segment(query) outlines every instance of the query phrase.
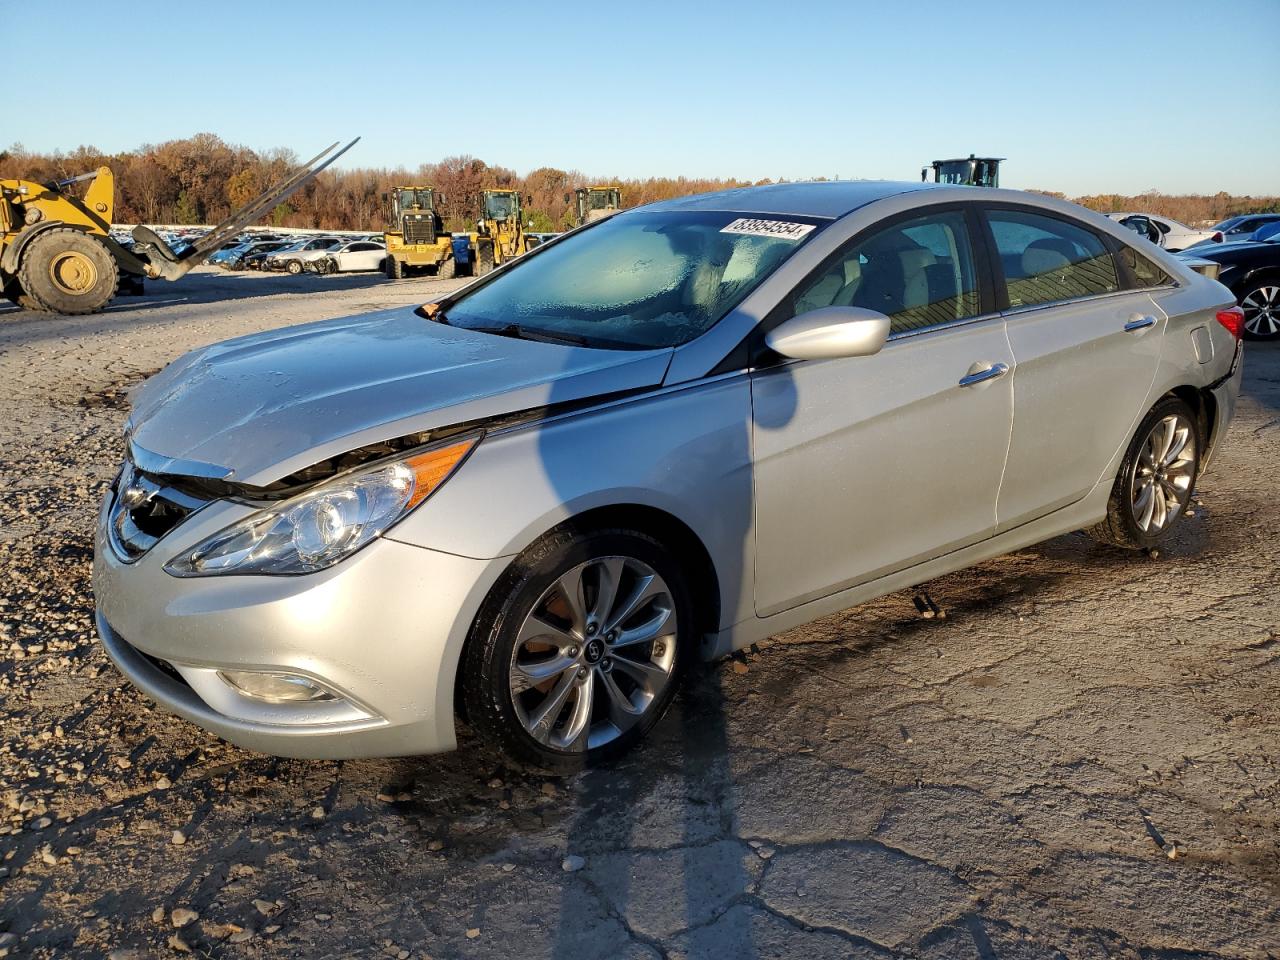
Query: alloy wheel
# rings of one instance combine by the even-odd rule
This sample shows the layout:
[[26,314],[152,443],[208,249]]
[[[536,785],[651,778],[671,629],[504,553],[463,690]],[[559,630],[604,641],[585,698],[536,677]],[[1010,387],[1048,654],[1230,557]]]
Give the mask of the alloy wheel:
[[633,557],[609,556],[586,561],[563,574],[542,595],[522,623],[513,648],[509,671],[510,700],[523,727],[540,745],[575,754],[610,743],[640,721],[674,677],[678,625],[673,596],[666,582],[651,566]]
[[1170,526],[1187,501],[1196,472],[1196,454],[1193,425],[1184,416],[1175,413],[1164,417],[1152,427],[1135,460],[1130,487],[1132,512],[1135,523],[1144,534],[1153,535],[1161,532]]
[[1245,329],[1254,335],[1268,337],[1275,336],[1280,330],[1280,286],[1262,286],[1250,292],[1241,302],[1245,318]]

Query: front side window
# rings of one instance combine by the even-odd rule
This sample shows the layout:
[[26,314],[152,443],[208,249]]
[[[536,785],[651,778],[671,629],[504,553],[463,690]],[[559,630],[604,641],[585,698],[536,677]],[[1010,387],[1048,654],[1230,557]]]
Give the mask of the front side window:
[[828,306],[853,306],[877,311],[891,317],[891,334],[905,333],[972,317],[979,313],[979,299],[965,217],[962,211],[946,211],[904,221],[858,239],[798,290],[792,303],[795,315]]
[[651,212],[623,213],[563,239],[505,271],[447,307],[446,322],[461,327],[565,340],[591,346],[634,349],[671,347],[686,343],[712,327],[820,228],[826,221],[782,215],[753,217],[723,212]]
[[988,218],[1006,281],[1010,308],[1065,301],[1118,291],[1119,282],[1114,261],[1100,237],[1089,230],[1058,218],[1020,211],[996,209],[988,211]]

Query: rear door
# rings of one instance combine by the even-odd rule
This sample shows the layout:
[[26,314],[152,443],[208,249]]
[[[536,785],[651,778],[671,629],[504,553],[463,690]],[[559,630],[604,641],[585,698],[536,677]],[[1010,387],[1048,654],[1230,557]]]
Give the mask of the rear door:
[[1082,222],[1036,209],[992,206],[986,209],[998,283],[1006,301],[1006,327],[1016,366],[1012,384],[1014,417],[1008,457],[997,510],[1000,532],[1082,499],[1093,488],[1118,449],[1127,443],[1144,409],[1156,372],[1167,318],[1145,291],[1124,289],[1117,262],[1104,238]]
[[753,452],[756,505],[756,610],[765,616],[870,580],[990,536],[996,521],[996,500],[1008,444],[1012,413],[1012,358],[1001,317],[980,296],[978,277],[983,267],[972,243],[965,210],[952,208],[911,214],[857,235],[795,290],[773,321],[831,305],[865,307],[891,316],[891,338],[879,354],[870,357],[778,362],[752,373]]

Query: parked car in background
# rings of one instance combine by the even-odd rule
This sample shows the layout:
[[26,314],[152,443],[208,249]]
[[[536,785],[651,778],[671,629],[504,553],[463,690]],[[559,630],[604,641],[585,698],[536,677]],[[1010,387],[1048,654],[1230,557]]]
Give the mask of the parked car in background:
[[328,236],[302,240],[287,248],[280,250],[266,259],[264,268],[271,270],[284,270],[295,275],[303,272],[305,263],[317,259],[344,242],[344,238]]
[[1075,529],[1125,549],[1153,548],[1173,532],[1233,413],[1240,382],[1240,312],[1227,289],[1108,219],[1061,200],[1013,191],[927,184],[835,181],[778,184],[677,199],[615,213],[556,239],[436,303],[267,331],[191,352],[133,391],[124,462],[98,518],[93,578],[98,634],[117,667],[153,700],[231,741],[266,753],[327,758],[428,753],[456,747],[455,714],[519,764],[566,773],[627,750],[663,716],[691,659],[716,657],[842,609]]
[[326,251],[323,255],[305,264],[308,269],[321,274],[340,272],[371,271],[383,269],[387,253],[385,243],[368,240],[356,240],[343,243]]
[[1197,258],[1218,263],[1220,268],[1218,279],[1232,291],[1244,313],[1244,329],[1246,337],[1253,340],[1280,340],[1280,222],[1260,227],[1255,234],[1266,231],[1263,239],[1219,244],[1200,245],[1182,255],[1186,259]]
[[1111,213],[1106,215],[1129,229],[1171,252],[1183,250],[1197,243],[1214,240],[1217,231],[1210,229],[1197,229],[1170,218],[1152,214],[1140,213]]
[[279,240],[255,240],[241,245],[228,253],[218,264],[232,270],[255,269],[260,268],[262,260],[274,253],[286,247],[291,245],[291,241]]
[[1251,240],[1255,232],[1260,228],[1280,221],[1280,214],[1272,213],[1250,214],[1235,216],[1222,221],[1213,227],[1214,231],[1222,233],[1224,242],[1230,243]]

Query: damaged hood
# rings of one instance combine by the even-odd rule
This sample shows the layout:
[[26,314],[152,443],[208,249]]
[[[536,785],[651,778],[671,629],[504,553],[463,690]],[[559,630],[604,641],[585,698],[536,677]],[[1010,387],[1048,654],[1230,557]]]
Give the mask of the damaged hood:
[[407,308],[293,327],[222,342],[185,355],[132,392],[131,445],[136,459],[151,471],[221,479],[261,487],[329,457],[408,434],[612,393],[659,385],[669,364],[671,350],[636,351],[606,350],[524,340],[446,326],[423,318]]

